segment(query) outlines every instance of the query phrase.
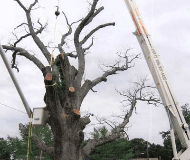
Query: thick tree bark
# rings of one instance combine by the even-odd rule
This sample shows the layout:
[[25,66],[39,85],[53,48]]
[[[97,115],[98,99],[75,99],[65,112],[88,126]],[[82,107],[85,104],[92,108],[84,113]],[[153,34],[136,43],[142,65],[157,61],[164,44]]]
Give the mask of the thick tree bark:
[[59,160],[78,160],[79,158],[81,143],[84,139],[84,135],[83,130],[85,126],[85,121],[82,121],[82,117],[81,119],[79,110],[82,102],[77,100],[80,99],[81,90],[75,87],[75,78],[77,74],[77,71],[74,66],[71,66],[68,59],[66,55],[61,54],[55,59],[56,66],[53,67],[57,67],[59,71],[59,81],[56,81],[56,77],[48,78],[50,74],[54,75],[49,66],[43,69],[44,80],[46,87],[46,92],[44,100],[47,106],[47,110],[49,110],[50,115],[49,120],[49,124],[51,125],[54,137],[54,159]]

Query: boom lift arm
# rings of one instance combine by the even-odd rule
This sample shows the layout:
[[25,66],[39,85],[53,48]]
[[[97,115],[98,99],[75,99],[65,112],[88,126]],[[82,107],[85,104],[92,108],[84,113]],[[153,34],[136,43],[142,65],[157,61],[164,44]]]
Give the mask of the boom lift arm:
[[[163,67],[160,61],[159,56],[156,52],[150,36],[147,31],[144,25],[141,17],[135,2],[134,0],[125,0],[125,2],[127,6],[134,23],[136,27],[136,32],[134,33],[136,36],[143,52],[145,58],[158,90],[167,113],[170,122],[170,126],[171,130],[170,131],[174,156],[173,160],[190,160],[190,136],[189,127],[185,120],[180,107],[178,103],[175,98],[170,86]],[[180,141],[183,148],[177,155],[174,134],[174,130]]]
[[17,81],[16,77],[14,75],[6,57],[3,49],[1,43],[0,45],[0,54],[7,69],[14,84],[17,90],[22,101],[26,111],[29,118],[33,117],[33,123],[32,121],[33,126],[37,126],[44,127],[46,125],[46,121],[48,118],[49,112],[45,110],[45,108],[44,107],[40,108],[33,108],[33,112],[32,112],[30,107],[20,87],[18,82]]

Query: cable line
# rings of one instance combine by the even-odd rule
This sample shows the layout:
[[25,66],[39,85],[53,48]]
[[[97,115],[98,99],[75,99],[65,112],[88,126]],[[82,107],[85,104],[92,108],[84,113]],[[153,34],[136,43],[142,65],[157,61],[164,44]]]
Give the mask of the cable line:
[[27,113],[19,110],[11,107],[7,105],[0,103],[0,105],[4,106],[17,111],[22,113],[27,114]]

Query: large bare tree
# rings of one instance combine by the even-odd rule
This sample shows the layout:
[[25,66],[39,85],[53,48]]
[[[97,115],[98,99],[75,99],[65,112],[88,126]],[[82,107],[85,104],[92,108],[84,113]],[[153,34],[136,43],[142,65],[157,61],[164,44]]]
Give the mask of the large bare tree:
[[[103,11],[104,7],[97,8],[98,0],[92,0],[88,14],[76,23],[69,23],[65,13],[64,14],[68,27],[68,32],[62,35],[60,42],[56,48],[60,53],[55,59],[51,57],[50,48],[40,39],[38,35],[43,32],[47,25],[48,24],[43,25],[39,20],[35,23],[31,17],[32,12],[39,0],[36,0],[27,7],[19,0],[15,0],[19,6],[23,9],[27,19],[26,23],[22,23],[17,27],[27,27],[26,34],[19,37],[17,35],[17,39],[15,42],[8,45],[3,45],[3,48],[8,52],[12,52],[13,56],[12,67],[17,68],[15,62],[16,56],[23,56],[32,62],[41,70],[46,88],[46,92],[44,97],[44,101],[46,105],[46,108],[49,112],[49,117],[47,122],[51,127],[54,140],[54,146],[48,146],[34,134],[32,134],[32,139],[40,150],[47,153],[55,160],[82,160],[90,155],[91,152],[98,146],[115,140],[120,137],[120,134],[128,122],[138,99],[135,95],[129,98],[131,103],[131,109],[127,112],[126,112],[122,123],[114,127],[114,132],[105,138],[95,139],[90,140],[82,149],[81,144],[84,139],[83,129],[90,123],[90,117],[88,116],[81,117],[80,113],[81,105],[85,97],[88,93],[95,86],[102,82],[106,82],[109,75],[114,75],[119,71],[125,71],[132,67],[132,62],[139,56],[137,55],[132,58],[128,57],[128,51],[123,55],[119,55],[120,59],[124,59],[125,64],[119,61],[112,65],[107,65],[107,70],[104,70],[101,76],[91,80],[86,79],[83,83],[83,79],[85,71],[85,57],[86,51],[90,49],[93,45],[93,37],[90,46],[84,47],[87,41],[91,38],[94,33],[103,28],[116,25],[113,23],[106,23],[96,27],[83,37],[80,38],[81,33],[85,27],[89,25],[94,19],[98,15]],[[31,37],[46,59],[49,65],[45,66],[40,59],[39,59],[28,50],[19,46],[20,42],[25,40],[27,37]],[[76,53],[66,53],[64,48],[66,44],[66,38],[72,35],[73,32],[72,25],[79,23],[78,26],[74,32],[74,42]],[[78,59],[78,67],[76,68],[70,64],[70,58]],[[20,129],[26,134],[29,134],[23,125],[20,125]],[[155,100],[153,99],[147,99],[150,102]]]

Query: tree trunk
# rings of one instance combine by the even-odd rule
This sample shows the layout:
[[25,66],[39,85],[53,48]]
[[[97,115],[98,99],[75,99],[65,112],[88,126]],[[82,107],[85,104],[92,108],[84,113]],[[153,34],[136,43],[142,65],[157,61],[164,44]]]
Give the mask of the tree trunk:
[[70,64],[66,56],[60,54],[55,61],[55,65],[52,66],[54,71],[58,70],[58,72],[52,72],[50,66],[43,69],[44,78],[46,87],[46,93],[44,99],[47,106],[46,107],[50,114],[48,122],[51,126],[54,138],[54,160],[78,160],[82,153],[78,154],[81,150],[81,144],[84,139],[84,134],[83,132],[84,126],[80,118],[80,113],[79,109],[81,104],[80,97],[81,92],[80,87],[75,86],[75,77],[77,74],[76,69],[72,66]]

